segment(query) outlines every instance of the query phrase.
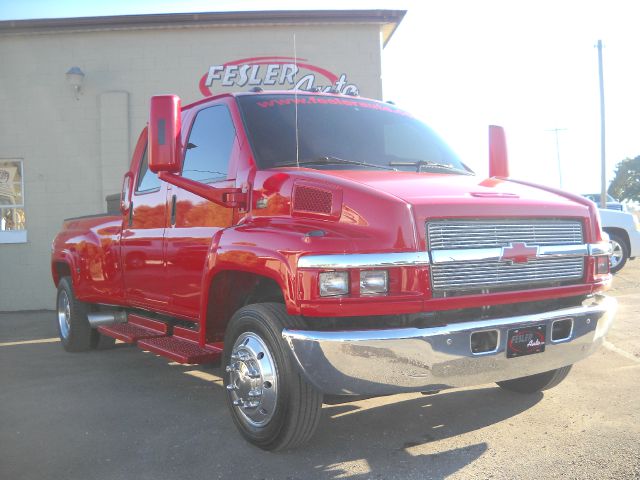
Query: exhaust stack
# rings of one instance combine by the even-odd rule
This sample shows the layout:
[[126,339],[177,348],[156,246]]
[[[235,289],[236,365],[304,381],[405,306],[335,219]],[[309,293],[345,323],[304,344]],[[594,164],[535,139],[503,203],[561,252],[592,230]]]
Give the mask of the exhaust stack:
[[493,125],[489,125],[489,177],[509,177],[509,169],[505,133],[503,127]]
[[127,323],[127,315],[126,311],[104,311],[102,312],[96,312],[88,313],[87,316],[89,323],[92,328],[96,328],[100,326],[107,326],[116,324]]

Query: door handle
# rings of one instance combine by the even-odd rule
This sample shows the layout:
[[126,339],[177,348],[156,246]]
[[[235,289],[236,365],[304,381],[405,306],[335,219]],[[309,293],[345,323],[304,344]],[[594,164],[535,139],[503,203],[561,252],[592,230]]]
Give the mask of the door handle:
[[128,227],[132,227],[133,219],[133,214],[134,206],[133,201],[131,201],[129,206],[128,219]]
[[175,194],[173,196],[172,194],[171,211],[170,218],[171,226],[175,226],[176,220],[176,202],[177,198]]

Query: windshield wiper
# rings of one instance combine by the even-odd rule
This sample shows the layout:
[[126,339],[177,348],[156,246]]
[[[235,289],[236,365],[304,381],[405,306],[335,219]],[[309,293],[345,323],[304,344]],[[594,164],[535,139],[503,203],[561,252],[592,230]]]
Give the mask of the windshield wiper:
[[343,159],[338,157],[324,155],[326,156],[321,156],[311,159],[304,159],[297,162],[290,162],[274,165],[274,167],[299,166],[300,165],[321,165],[342,164],[357,165],[382,169],[387,170],[397,171],[397,169],[391,167],[369,163],[352,160]]
[[422,168],[429,168],[442,169],[452,171],[466,175],[474,175],[471,172],[457,168],[449,164],[440,163],[431,161],[419,160],[421,161],[395,161],[389,162],[389,165],[394,167],[397,166],[409,166],[416,167],[416,171],[418,172],[422,171]]

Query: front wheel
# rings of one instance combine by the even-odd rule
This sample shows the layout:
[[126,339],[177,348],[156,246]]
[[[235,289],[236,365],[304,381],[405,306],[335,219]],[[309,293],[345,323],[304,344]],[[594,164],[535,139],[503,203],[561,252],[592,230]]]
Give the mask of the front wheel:
[[282,338],[282,329],[289,327],[302,327],[302,319],[287,314],[284,305],[273,303],[247,305],[236,312],[228,325],[224,344],[223,363],[225,367],[224,382],[227,400],[234,422],[244,437],[251,443],[265,450],[280,450],[295,447],[308,441],[317,427],[321,412],[322,396],[301,375],[295,365],[292,356]]
[[500,382],[496,382],[501,388],[518,393],[527,394],[535,393],[555,387],[566,378],[572,367],[572,364],[561,368],[533,375]]

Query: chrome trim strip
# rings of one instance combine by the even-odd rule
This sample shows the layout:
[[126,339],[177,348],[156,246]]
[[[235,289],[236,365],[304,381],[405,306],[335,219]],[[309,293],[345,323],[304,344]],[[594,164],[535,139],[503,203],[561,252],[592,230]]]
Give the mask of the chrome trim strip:
[[[405,392],[427,391],[484,384],[536,374],[572,364],[590,355],[600,346],[612,322],[617,303],[615,299],[597,295],[592,304],[535,314],[456,323],[428,328],[413,328],[349,331],[319,331],[283,330],[282,335],[291,350],[301,372],[319,391],[328,394],[357,395],[381,395]],[[507,359],[506,354],[508,330],[541,324],[546,325],[546,345],[543,353]],[[472,333],[491,329],[499,330],[499,344],[496,352],[479,355],[471,354],[470,337]],[[551,342],[551,330],[554,321],[569,318],[574,321],[570,339],[556,342]]]
[[[431,252],[432,263],[435,264],[451,262],[492,261],[499,261],[502,256],[503,247],[495,247],[494,248],[464,249],[436,250]],[[579,245],[568,245],[538,246],[538,259],[577,256],[584,256],[588,255],[593,244],[583,244]]]
[[546,246],[540,246],[539,248],[538,255],[541,257],[554,257],[577,256],[586,256],[588,253],[588,244],[584,244],[580,245],[568,245]]
[[493,248],[469,249],[439,250],[431,251],[431,259],[433,264],[438,264],[442,263],[455,262],[484,261],[497,261],[501,258],[502,252],[502,247],[497,247]]
[[298,268],[303,269],[338,269],[361,268],[378,268],[412,266],[420,266],[429,265],[430,261],[428,252],[399,252],[395,253],[346,254],[316,255],[311,255],[303,256],[298,259]]
[[589,256],[609,255],[613,254],[612,253],[612,245],[608,242],[602,242],[598,243],[589,244]]
[[[298,269],[337,269],[360,268],[380,268],[410,266],[423,266],[431,264],[454,262],[489,261],[499,261],[502,255],[502,247],[495,247],[491,248],[467,249],[435,250],[429,252],[396,252],[384,253],[350,254],[306,255],[298,258]],[[609,243],[602,242],[594,244],[538,246],[538,259],[544,258],[595,255],[611,255],[611,247]]]

